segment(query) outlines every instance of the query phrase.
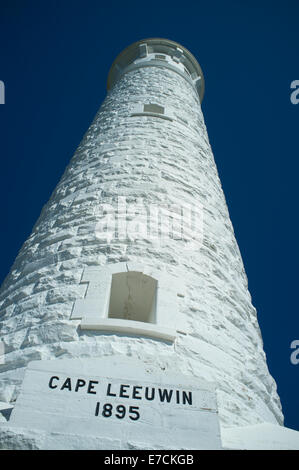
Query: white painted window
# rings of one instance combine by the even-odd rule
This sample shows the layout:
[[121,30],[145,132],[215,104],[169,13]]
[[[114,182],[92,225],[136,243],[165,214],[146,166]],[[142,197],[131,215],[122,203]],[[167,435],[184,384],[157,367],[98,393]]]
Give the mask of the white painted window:
[[158,104],[154,103],[147,103],[145,104],[137,104],[133,106],[131,117],[138,116],[145,116],[156,117],[161,118],[165,120],[173,121],[172,113],[170,109],[168,108],[165,109],[164,107]]
[[143,111],[146,112],[156,113],[160,114],[164,114],[164,107],[153,103],[149,104],[145,104],[143,108]]
[[80,324],[81,330],[99,330],[134,335],[143,335],[172,341],[176,338],[177,306],[177,293],[180,288],[171,276],[158,270],[148,270],[144,267],[134,263],[118,263],[99,267],[85,268],[80,284],[86,285],[85,296],[75,301],[71,316],[71,320],[81,320]]
[[113,274],[112,279],[108,314],[108,318],[112,318],[137,321],[151,323],[156,323],[156,301],[157,281],[151,277],[139,272],[130,271]]
[[155,59],[164,60],[166,60],[166,56],[164,55],[159,54],[155,54]]

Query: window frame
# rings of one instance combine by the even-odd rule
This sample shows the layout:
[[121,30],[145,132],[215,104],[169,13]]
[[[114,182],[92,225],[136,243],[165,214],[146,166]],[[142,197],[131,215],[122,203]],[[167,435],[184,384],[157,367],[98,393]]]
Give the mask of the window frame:
[[[80,284],[87,284],[84,298],[75,299],[71,315],[71,320],[81,320],[80,325],[81,330],[90,330],[143,336],[147,336],[172,342],[176,339],[177,335],[176,325],[178,309],[177,308],[177,292],[175,288],[176,284],[172,276],[161,273],[161,271],[148,271],[145,267],[135,266],[132,264],[128,266],[127,263],[117,263],[101,267],[89,267],[84,269]],[[156,323],[150,323],[129,319],[109,318],[109,306],[111,291],[112,279],[112,275],[117,273],[135,271],[148,275],[157,281],[156,300]]]

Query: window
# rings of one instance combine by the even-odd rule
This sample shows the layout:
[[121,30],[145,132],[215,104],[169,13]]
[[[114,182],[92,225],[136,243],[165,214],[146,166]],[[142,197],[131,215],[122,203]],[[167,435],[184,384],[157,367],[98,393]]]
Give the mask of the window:
[[182,288],[173,277],[168,274],[162,274],[160,270],[153,270],[134,263],[117,263],[98,267],[88,267],[83,270],[81,282],[82,288],[81,296],[75,300],[71,315],[71,320],[81,320],[80,325],[81,330],[90,330],[135,335],[143,335],[170,341],[174,341],[176,337],[177,307],[177,291]]
[[146,112],[156,113],[160,114],[164,114],[164,107],[161,106],[156,104],[145,104],[143,108],[143,111]]
[[135,117],[148,116],[152,118],[159,118],[164,120],[173,121],[172,113],[170,109],[155,103],[151,103],[143,104],[139,103],[141,104],[136,104],[134,105],[132,110],[131,117]]
[[156,299],[157,281],[151,277],[143,274],[143,273],[131,271],[132,272],[117,273],[112,275],[112,278],[108,318],[113,318],[151,323],[156,323]]
[[155,55],[155,59],[166,60],[166,56],[165,55],[157,54]]

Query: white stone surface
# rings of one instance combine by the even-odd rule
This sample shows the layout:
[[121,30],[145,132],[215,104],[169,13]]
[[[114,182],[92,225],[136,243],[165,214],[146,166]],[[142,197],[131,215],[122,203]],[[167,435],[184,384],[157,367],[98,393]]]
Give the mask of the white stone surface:
[[255,425],[241,427],[227,428],[223,429],[222,436],[223,447],[230,449],[249,450],[299,450],[299,432],[288,428],[268,423],[263,423]]
[[[5,348],[5,363],[0,365],[0,400],[13,404],[19,392],[27,364],[31,361],[89,357],[94,358],[118,355],[139,359],[148,364],[154,364],[167,374],[176,373],[216,383],[219,416],[222,427],[245,426],[264,422],[283,424],[283,417],[275,383],[268,370],[256,313],[247,286],[247,280],[212,153],[195,85],[183,70],[179,73],[157,61],[147,61],[147,66],[140,64],[120,76],[110,91],[18,256],[0,291],[0,338]],[[104,268],[118,263],[139,264],[146,268],[144,272],[158,271],[166,289],[175,281],[177,286],[175,302],[177,306],[176,339],[172,342],[115,331],[97,331],[80,329],[80,319],[71,319],[74,303],[86,295],[86,284],[80,282],[86,268]],[[103,218],[102,203],[116,207],[119,195],[132,202],[141,198],[148,205],[201,205],[203,209],[203,241],[198,233],[198,243],[190,250],[186,241],[169,238],[160,243],[144,238],[105,241],[96,236],[96,228]],[[171,111],[172,121],[150,116],[131,116],[137,106],[153,102]],[[170,290],[169,301],[174,297]]]

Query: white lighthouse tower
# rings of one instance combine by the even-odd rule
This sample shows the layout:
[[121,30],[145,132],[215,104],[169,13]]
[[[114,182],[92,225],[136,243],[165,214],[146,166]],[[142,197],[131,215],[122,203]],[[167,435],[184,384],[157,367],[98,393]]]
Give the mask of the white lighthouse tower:
[[107,96],[29,237],[21,250],[0,292],[0,337],[4,352],[0,373],[0,448],[71,449],[159,449],[167,448],[206,449],[272,447],[273,435],[281,448],[294,448],[299,441],[297,433],[283,428],[283,417],[275,383],[268,370],[256,314],[247,287],[247,281],[208,138],[200,106],[204,91],[204,79],[200,66],[192,54],[178,43],[164,39],[147,39],[130,45],[115,59],[109,74]]

